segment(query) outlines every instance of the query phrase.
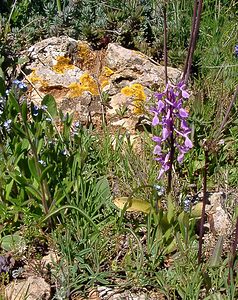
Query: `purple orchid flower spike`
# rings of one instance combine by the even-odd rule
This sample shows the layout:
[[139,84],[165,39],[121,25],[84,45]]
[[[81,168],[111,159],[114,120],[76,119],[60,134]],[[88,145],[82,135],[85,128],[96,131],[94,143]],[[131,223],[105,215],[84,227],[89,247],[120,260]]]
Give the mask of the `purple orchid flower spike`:
[[156,144],[153,152],[156,160],[160,163],[161,167],[158,178],[159,179],[169,170],[172,168],[173,161],[171,161],[171,152],[178,153],[177,158],[178,163],[182,163],[185,155],[193,146],[191,139],[188,137],[191,131],[186,120],[189,115],[188,111],[183,107],[185,102],[190,96],[186,90],[186,86],[182,81],[176,85],[167,84],[165,91],[161,93],[156,93],[155,96],[158,100],[155,107],[150,110],[154,115],[152,122],[152,126],[161,128],[161,136],[154,136],[152,139]]

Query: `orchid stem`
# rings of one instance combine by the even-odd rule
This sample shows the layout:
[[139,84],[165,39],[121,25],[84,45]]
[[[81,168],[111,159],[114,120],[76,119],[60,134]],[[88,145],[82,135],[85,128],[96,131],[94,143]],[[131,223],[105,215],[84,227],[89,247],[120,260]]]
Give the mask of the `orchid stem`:
[[[168,60],[167,41],[167,34],[168,36],[167,27],[167,1],[165,1],[163,9],[163,13],[164,31],[164,62],[165,82],[165,86],[167,86],[168,82],[168,74],[167,70],[168,64]],[[170,193],[172,188],[172,170],[174,155],[174,150],[175,152],[174,145],[173,126],[173,122],[171,122],[171,126],[170,131],[171,129],[170,148],[170,166],[168,172],[168,180],[167,193]],[[170,108],[170,114],[172,117],[172,105]],[[167,99],[168,97],[168,88],[167,90]]]
[[168,81],[168,76],[167,71],[168,61],[167,44],[167,1],[165,1],[163,9],[163,14],[164,30],[164,63],[165,79],[165,85],[167,85]]
[[205,150],[205,163],[204,168],[203,187],[203,202],[201,219],[200,224],[199,241],[198,258],[198,262],[200,265],[202,257],[202,252],[203,238],[204,232],[205,214],[206,203],[207,193],[207,178],[208,162],[208,158],[209,150],[205,144],[204,146]]
[[235,238],[232,246],[231,255],[231,257],[229,263],[229,268],[228,283],[230,286],[231,278],[231,274],[233,274],[234,269],[234,265],[236,256],[236,252],[238,241],[238,215],[236,218]]

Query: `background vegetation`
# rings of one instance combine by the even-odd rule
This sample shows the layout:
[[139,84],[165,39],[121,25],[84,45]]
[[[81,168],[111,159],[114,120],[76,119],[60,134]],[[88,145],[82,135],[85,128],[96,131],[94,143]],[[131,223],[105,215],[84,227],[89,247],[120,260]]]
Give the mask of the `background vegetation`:
[[[195,51],[189,88],[193,91],[189,104],[190,118],[194,148],[187,154],[184,164],[176,168],[176,184],[173,194],[174,201],[164,195],[159,195],[157,185],[165,186],[166,182],[157,180],[159,168],[152,156],[153,146],[149,134],[143,133],[142,151],[139,156],[129,142],[125,142],[126,136],[119,132],[112,138],[105,127],[103,135],[99,135],[93,128],[85,128],[78,123],[74,123],[72,116],[62,114],[57,108],[53,98],[47,95],[39,108],[25,99],[25,86],[14,78],[23,50],[39,40],[53,36],[68,35],[73,38],[88,40],[96,50],[106,47],[109,42],[117,42],[128,48],[139,50],[163,64],[163,2],[154,0],[100,1],[91,0],[69,1],[0,0],[0,175],[0,233],[2,254],[0,262],[0,271],[3,284],[12,279],[14,267],[4,260],[6,252],[13,249],[11,253],[17,261],[23,262],[23,253],[27,258],[41,256],[50,248],[59,253],[60,260],[49,281],[56,284],[54,299],[67,299],[78,293],[87,293],[94,285],[118,286],[122,289],[152,288],[166,299],[237,299],[237,268],[229,284],[227,280],[229,271],[228,264],[229,256],[217,248],[212,260],[205,256],[201,265],[197,265],[198,233],[196,227],[197,221],[193,211],[184,212],[184,201],[187,195],[194,195],[201,190],[205,158],[202,143],[205,139],[212,140],[220,126],[237,84],[237,54],[234,50],[238,40],[237,1],[205,0],[198,40]],[[236,217],[231,191],[236,190],[238,179],[237,173],[238,163],[237,157],[238,141],[237,105],[235,102],[227,125],[219,137],[218,142],[219,147],[209,154],[208,179],[208,189],[226,191],[233,224]],[[194,0],[175,0],[168,2],[168,51],[169,65],[182,69],[188,46]],[[119,211],[111,200],[117,196],[131,196],[145,200],[154,208],[158,205],[160,213],[153,211],[149,214]],[[56,116],[60,120],[62,131],[58,130],[54,122]]]

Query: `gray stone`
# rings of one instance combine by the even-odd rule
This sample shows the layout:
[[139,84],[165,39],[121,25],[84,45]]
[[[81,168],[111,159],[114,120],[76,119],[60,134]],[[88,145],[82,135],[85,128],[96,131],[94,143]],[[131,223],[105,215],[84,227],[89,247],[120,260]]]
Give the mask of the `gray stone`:
[[11,300],[46,300],[50,299],[50,290],[51,290],[50,286],[44,279],[40,277],[36,277],[32,276],[24,280],[18,280],[13,282],[6,286],[5,293],[6,299]]

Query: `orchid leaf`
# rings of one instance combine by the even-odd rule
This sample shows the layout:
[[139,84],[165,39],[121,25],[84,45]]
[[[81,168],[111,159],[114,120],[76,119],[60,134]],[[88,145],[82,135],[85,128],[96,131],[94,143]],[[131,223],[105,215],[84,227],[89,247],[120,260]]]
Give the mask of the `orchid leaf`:
[[121,210],[125,209],[126,211],[139,212],[147,213],[148,214],[151,210],[152,209],[151,204],[147,201],[142,199],[126,197],[122,197],[118,198],[115,198],[113,201],[114,204]]
[[213,251],[211,258],[210,256],[209,265],[211,267],[215,267],[219,266],[219,264],[221,259],[223,244],[223,238],[224,237],[220,236]]

